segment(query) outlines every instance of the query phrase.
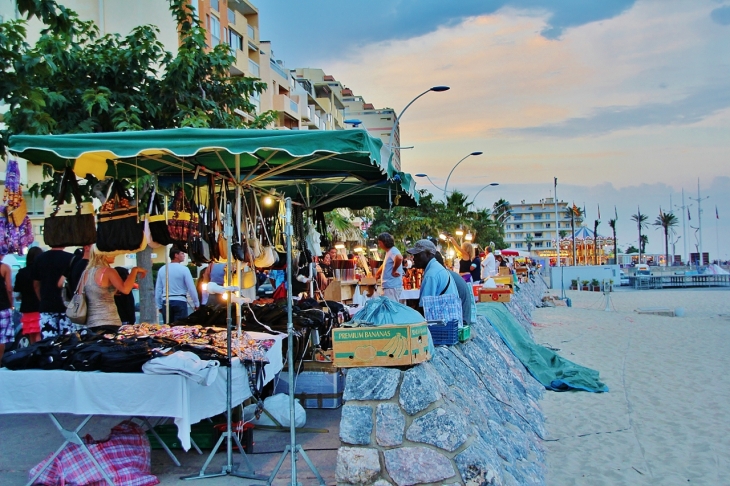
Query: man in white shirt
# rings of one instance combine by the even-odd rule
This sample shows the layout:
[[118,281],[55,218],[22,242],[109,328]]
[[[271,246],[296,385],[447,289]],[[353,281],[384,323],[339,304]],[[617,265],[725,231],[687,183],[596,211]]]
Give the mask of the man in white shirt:
[[481,267],[481,274],[482,282],[489,278],[497,275],[498,271],[494,255],[492,251],[492,248],[488,246],[485,250],[487,255],[482,259]]
[[403,272],[401,268],[403,261],[402,255],[396,247],[393,237],[388,233],[381,233],[377,238],[379,249],[386,251],[385,257],[383,263],[377,271],[375,275],[376,279],[381,279],[381,286],[383,290],[383,295],[397,302],[403,290],[403,285],[402,280]]
[[[200,305],[196,288],[193,281],[192,276],[188,268],[182,264],[186,257],[185,253],[173,246],[169,252],[171,263],[162,267],[158,272],[155,290],[155,298],[158,310],[162,315],[164,323],[173,323],[188,316],[188,295],[192,301],[196,310]],[[166,316],[166,293],[165,289],[166,275],[168,271],[169,266],[169,300],[170,316]]]

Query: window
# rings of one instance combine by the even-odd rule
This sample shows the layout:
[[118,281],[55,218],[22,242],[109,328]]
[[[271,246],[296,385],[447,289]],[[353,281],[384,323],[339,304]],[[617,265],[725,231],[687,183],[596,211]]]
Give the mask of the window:
[[542,248],[543,246],[543,242],[535,242],[534,245],[537,248]]
[[243,50],[243,37],[229,28],[228,33],[228,43],[231,48],[235,50]]
[[44,214],[44,198],[40,197],[34,197],[28,192],[24,192],[23,196],[26,202],[28,215],[33,216],[38,216]]
[[538,213],[534,214],[534,220],[539,220],[543,219],[543,215]]
[[552,247],[552,243],[549,241],[544,243],[546,248],[550,248]]
[[543,237],[543,233],[541,232],[535,232],[534,235],[535,238],[541,238]]
[[220,10],[219,0],[211,0],[210,2],[211,8],[217,11],[221,11]]
[[514,229],[522,229],[523,227],[523,225],[521,224],[515,224],[514,227]]
[[214,16],[209,16],[209,31],[211,35],[211,47],[215,47],[221,43],[220,34],[221,36],[221,27],[220,22],[218,18]]
[[520,242],[521,243],[515,243],[515,248],[523,248],[524,244]]
[[228,13],[228,23],[231,24],[235,25],[235,11],[230,8],[227,9]]
[[513,215],[514,220],[522,220],[522,215],[520,214],[517,214]]
[[546,230],[547,229],[551,228],[551,223],[546,223],[545,226]]

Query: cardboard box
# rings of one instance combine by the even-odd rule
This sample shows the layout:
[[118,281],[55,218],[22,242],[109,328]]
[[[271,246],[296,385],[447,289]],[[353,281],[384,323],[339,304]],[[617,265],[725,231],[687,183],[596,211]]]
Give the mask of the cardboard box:
[[499,272],[499,276],[509,276],[511,275],[511,271],[509,267],[505,267],[501,266],[498,268]]
[[376,285],[377,281],[375,277],[362,277],[360,281],[361,286],[362,285]]
[[502,289],[498,288],[496,289],[483,289],[480,291],[479,298],[480,302],[511,302],[511,289]]
[[355,367],[406,366],[426,361],[431,358],[429,351],[429,336],[427,322],[408,325],[388,325],[373,327],[343,328],[333,330],[333,341],[334,365],[340,367]]
[[496,284],[499,285],[511,285],[514,283],[513,279],[511,275],[507,276],[501,276],[495,277],[493,278]]
[[[301,404],[304,408],[317,409],[336,409],[344,404],[343,395],[345,383],[345,372],[326,362],[314,362],[304,361],[303,369],[295,378],[295,397],[299,399]],[[288,372],[282,371],[279,375],[278,381],[276,381],[275,393],[289,394]]]

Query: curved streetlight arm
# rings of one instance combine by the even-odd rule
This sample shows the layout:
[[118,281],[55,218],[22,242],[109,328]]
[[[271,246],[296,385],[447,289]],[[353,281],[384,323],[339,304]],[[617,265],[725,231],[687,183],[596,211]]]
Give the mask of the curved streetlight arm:
[[499,185],[498,183],[490,183],[481,188],[475,195],[472,200],[470,204],[474,204],[478,195],[485,189],[489,187],[491,187]]
[[473,154],[469,154],[464,157],[458,162],[454,165],[449,174],[447,177],[446,182],[444,186],[444,191],[446,194],[446,189],[448,185],[449,180],[452,174],[458,165],[459,165],[465,160]]
[[428,175],[425,176],[427,179],[433,186],[442,191],[445,192],[445,189],[442,188],[437,185],[432,181]]
[[389,139],[388,143],[388,147],[390,151],[389,160],[389,166],[392,160],[394,154],[393,141],[395,132],[399,125],[399,122],[403,115],[410,106],[417,100],[421,97],[428,93],[432,91],[439,92],[448,90],[450,88],[443,86],[438,86],[430,88],[417,96],[408,103],[400,113],[396,115],[394,121],[392,130]]

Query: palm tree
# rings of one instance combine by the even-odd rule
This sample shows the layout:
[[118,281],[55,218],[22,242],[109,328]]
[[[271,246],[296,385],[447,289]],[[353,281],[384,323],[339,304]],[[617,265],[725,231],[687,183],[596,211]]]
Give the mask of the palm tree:
[[582,221],[582,210],[574,205],[573,207],[566,207],[565,211],[566,215],[570,218],[571,228],[571,233],[573,253],[573,265],[577,265],[576,257],[575,232],[575,227],[576,223]]
[[617,249],[616,228],[616,219],[610,219],[608,223],[612,230],[613,234],[613,239],[614,259],[614,264],[617,264]]
[[600,223],[600,220],[594,220],[594,265],[598,265],[598,257],[597,238],[597,229]]
[[532,235],[528,235],[525,237],[525,241],[527,246],[528,252],[531,252],[532,245],[533,245],[534,238]]
[[646,252],[646,246],[648,243],[648,237],[645,233],[641,235],[640,244],[640,255]]
[[643,243],[642,236],[642,229],[645,229],[647,226],[648,215],[641,213],[639,208],[637,208],[637,213],[631,216],[631,219],[637,223],[637,225],[639,236],[639,263],[641,263],[641,257],[644,252],[645,246],[646,243]]
[[664,232],[665,246],[665,263],[668,267],[670,261],[669,258],[668,243],[670,230],[674,233],[673,227],[678,224],[678,218],[671,212],[668,213],[660,212],[660,215],[658,216],[653,224],[658,227],[662,227]]

